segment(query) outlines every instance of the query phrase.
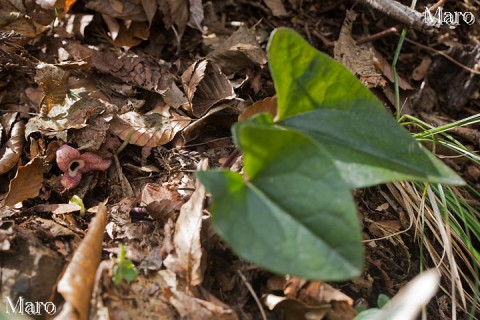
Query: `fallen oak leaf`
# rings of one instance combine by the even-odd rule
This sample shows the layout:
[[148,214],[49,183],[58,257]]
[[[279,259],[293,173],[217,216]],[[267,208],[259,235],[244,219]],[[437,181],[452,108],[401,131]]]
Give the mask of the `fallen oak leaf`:
[[42,158],[36,157],[29,162],[24,166],[19,167],[15,176],[10,182],[9,191],[5,199],[5,205],[9,206],[13,206],[17,203],[24,201],[24,200],[37,197],[41,188],[43,181],[43,169]]
[[0,175],[5,173],[12,169],[17,163],[20,158],[24,144],[24,138],[25,126],[23,121],[19,121],[14,125],[12,129],[10,138],[5,145],[0,151]]
[[57,291],[65,298],[65,303],[61,312],[55,319],[87,319],[88,315],[96,271],[101,259],[102,243],[108,214],[107,209],[103,203],[98,206],[97,213],[90,224],[88,232],[78,248],[58,284]]

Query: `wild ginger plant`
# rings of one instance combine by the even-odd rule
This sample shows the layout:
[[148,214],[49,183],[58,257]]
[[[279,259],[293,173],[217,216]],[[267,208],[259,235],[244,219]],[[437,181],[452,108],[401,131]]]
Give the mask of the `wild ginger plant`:
[[460,185],[465,184],[461,178],[412,138],[385,109],[381,103],[363,84],[338,62],[313,48],[298,34],[291,29],[281,28],[272,33],[268,47],[269,64],[278,99],[278,111],[275,120],[268,114],[261,114],[232,126],[233,140],[244,155],[244,175],[226,170],[214,170],[198,173],[198,177],[214,197],[211,210],[213,226],[237,255],[274,272],[295,275],[307,278],[338,281],[350,279],[361,274],[363,266],[363,250],[360,227],[352,194],[352,189],[403,180]]

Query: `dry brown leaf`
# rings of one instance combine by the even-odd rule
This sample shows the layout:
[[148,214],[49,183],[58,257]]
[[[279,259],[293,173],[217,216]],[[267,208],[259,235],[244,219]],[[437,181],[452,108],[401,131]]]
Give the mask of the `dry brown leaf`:
[[[372,49],[373,55],[376,62],[375,64],[376,66],[388,80],[392,83],[394,82],[393,71],[391,64],[384,58],[378,50]],[[404,90],[411,90],[413,89],[409,83],[404,78],[399,75],[398,76],[398,83],[400,88]]]
[[[277,296],[272,294],[268,294],[262,297],[263,303],[271,310],[279,310],[283,311],[285,320],[310,319],[314,319],[319,320],[323,319],[331,307],[329,304],[324,304],[316,306],[310,306],[298,300],[285,297]],[[309,317],[307,319],[307,313]]]
[[235,94],[231,83],[216,64],[203,59],[201,59],[190,66],[182,75],[182,84],[190,104],[191,112],[195,117],[199,118],[207,113],[208,110],[214,105],[222,101],[235,98]]
[[14,31],[17,33],[29,38],[33,38],[42,32],[48,29],[48,25],[55,19],[55,9],[44,8],[34,1],[0,0],[0,32],[7,32]]
[[202,22],[204,18],[204,14],[202,0],[189,0],[190,4],[189,8],[190,14],[188,25],[194,28],[196,28],[201,32],[203,33]]
[[276,96],[273,97],[268,97],[260,101],[258,101],[249,106],[239,115],[238,120],[241,121],[245,120],[257,114],[265,112],[271,114],[274,119],[277,113],[277,100]]
[[91,0],[86,3],[85,7],[106,15],[117,18],[135,21],[147,21],[147,17],[143,8],[138,0],[130,0],[122,1],[114,0],[107,1],[101,0]]
[[76,204],[70,203],[72,204],[40,204],[28,209],[34,212],[50,212],[56,214],[62,214],[69,213],[77,211],[78,211],[82,208],[77,204]]
[[15,177],[10,182],[9,191],[5,199],[5,204],[8,206],[13,206],[17,203],[24,201],[24,200],[37,197],[41,188],[43,181],[43,166],[41,158],[36,157],[29,162],[24,166],[19,167]]
[[180,208],[182,204],[179,193],[176,191],[168,189],[158,184],[152,183],[147,183],[141,193],[140,205],[145,206],[150,216],[155,219],[165,221],[171,216],[173,216],[174,212]]
[[105,113],[96,116],[92,116],[88,121],[89,125],[83,128],[77,130],[73,130],[72,135],[77,144],[79,148],[87,147],[91,149],[98,150],[103,143],[105,142],[110,123],[113,119],[113,115],[105,112]]
[[429,55],[425,56],[424,56],[420,64],[413,70],[412,75],[412,79],[416,81],[418,81],[422,80],[425,76],[432,61],[432,60]]
[[125,56],[118,59],[113,52],[97,52],[93,51],[91,59],[93,65],[98,71],[109,74],[119,79],[128,84],[140,87],[144,89],[162,94],[170,88],[173,77],[168,68],[165,64],[159,64],[153,57],[145,55],[131,56]]
[[288,14],[282,2],[282,0],[264,0],[265,3],[275,17],[283,17],[287,15],[289,15]]
[[69,72],[66,71],[54,65],[45,63],[39,63],[37,67],[35,78],[35,82],[43,89],[44,95],[42,102],[42,108],[40,112],[43,115],[47,115],[55,104],[63,105],[65,101],[68,90],[68,84]]
[[[203,213],[203,205],[206,192],[205,188],[198,180],[195,185],[195,191],[190,198],[182,207],[178,218],[176,222],[174,240],[174,253],[168,255],[164,261],[164,265],[181,277],[185,279],[188,287],[195,286],[201,284],[203,280],[203,271],[201,267],[202,249],[200,241],[200,235]],[[206,170],[208,166],[208,159],[202,159],[198,166],[198,170]]]
[[353,10],[347,10],[347,14],[342,26],[338,40],[335,44],[334,51],[334,58],[345,66],[353,74],[359,76],[361,81],[368,87],[386,87],[386,82],[381,75],[375,68],[373,50],[370,44],[357,45],[352,36],[352,25],[358,15]]
[[174,23],[177,27],[177,33],[182,36],[189,18],[189,0],[167,0],[159,2],[159,9],[163,14],[162,18],[166,29],[170,29]]
[[[178,143],[177,146],[181,146],[197,138],[201,134],[202,130],[213,117],[218,113],[222,112],[224,110],[232,111],[235,118],[238,113],[238,109],[234,108],[227,104],[222,104],[212,108],[203,116],[199,119],[194,121],[183,130],[181,134],[181,140],[175,141]],[[226,117],[224,117],[224,122],[227,126],[229,124]]]
[[101,259],[101,255],[103,239],[108,214],[105,205],[101,204],[98,207],[97,213],[90,224],[88,232],[78,248],[75,252],[73,257],[57,286],[57,291],[65,298],[65,303],[61,312],[55,319],[59,320],[62,319],[87,319],[88,315],[96,271]]
[[191,119],[180,115],[174,112],[171,112],[169,118],[157,113],[142,116],[134,111],[132,111],[115,117],[110,126],[110,131],[118,136],[122,140],[129,140],[129,143],[141,146],[157,147],[165,144],[171,141],[177,132],[179,132],[189,124]]
[[23,122],[24,121],[20,121],[15,123],[12,129],[10,138],[5,145],[0,150],[0,175],[5,173],[12,169],[16,165],[20,158],[23,149],[24,141],[25,126]]
[[232,309],[223,303],[216,302],[212,302],[193,297],[185,293],[178,290],[172,290],[172,296],[169,298],[170,302],[175,308],[180,315],[182,319],[201,320],[238,320],[238,317]]
[[208,59],[213,61],[220,66],[221,70],[226,74],[234,73],[246,68],[265,65],[267,61],[266,54],[257,41],[254,27],[248,29],[246,26],[242,26],[236,31],[226,40],[222,42],[218,47],[207,56]]

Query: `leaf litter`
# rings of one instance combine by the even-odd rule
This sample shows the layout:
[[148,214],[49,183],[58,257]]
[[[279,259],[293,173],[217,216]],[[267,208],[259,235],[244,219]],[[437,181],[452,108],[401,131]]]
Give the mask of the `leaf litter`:
[[[373,241],[368,242],[366,280],[336,289],[326,283],[283,278],[277,286],[267,286],[275,276],[234,256],[212,230],[204,201],[204,192],[191,173],[201,161],[217,168],[233,150],[229,129],[238,116],[243,119],[263,111],[276,114],[275,92],[266,68],[265,40],[273,25],[293,24],[326,51],[331,50],[320,42],[319,34],[333,40],[344,37],[343,52],[362,53],[362,59],[350,58],[344,63],[373,86],[385,87],[385,78],[391,80],[391,67],[383,62],[379,70],[369,62],[389,54],[383,50],[355,45],[351,25],[339,31],[344,12],[342,5],[312,6],[308,14],[302,13],[300,1],[269,1],[234,4],[194,0],[170,1],[69,1],[57,7],[48,1],[31,1],[17,5],[15,1],[3,0],[0,9],[0,101],[1,107],[0,191],[0,256],[2,260],[2,297],[24,295],[39,301],[50,301],[55,285],[64,296],[63,311],[71,318],[151,318],[161,316],[166,319],[252,319],[260,317],[259,307],[254,298],[257,293],[272,312],[266,311],[269,318],[297,319],[307,313],[319,319],[352,319],[352,297],[371,297],[374,286],[388,282],[388,292],[404,283],[402,276],[392,279],[386,269],[398,274],[411,263],[405,244],[400,240],[378,245]],[[93,152],[112,159],[114,164],[104,172],[91,172],[84,175],[78,187],[65,191],[61,184],[62,172],[54,161],[56,149],[66,143],[82,152]],[[141,270],[135,281],[115,286],[111,280],[119,243],[125,245],[127,257]],[[370,218],[366,227],[372,236],[387,236],[399,229],[399,221],[388,207],[380,213],[365,209]],[[445,68],[443,59],[434,58],[434,74],[428,68],[416,71],[412,79],[433,78]],[[405,258],[397,267],[378,256],[397,252],[399,243]],[[73,195],[80,195],[88,209],[85,218],[78,215],[79,205],[67,203]],[[452,53],[469,65],[476,53],[468,55]],[[18,289],[25,279],[42,287]],[[60,283],[56,281],[68,261],[70,266]],[[323,24],[310,17],[317,11],[327,23]],[[385,201],[366,200],[374,210]],[[451,107],[458,99],[440,96]],[[401,78],[402,89],[409,90],[408,81]],[[465,96],[474,96],[470,85]],[[98,204],[108,198],[106,209]],[[250,282],[254,292],[247,290]]]

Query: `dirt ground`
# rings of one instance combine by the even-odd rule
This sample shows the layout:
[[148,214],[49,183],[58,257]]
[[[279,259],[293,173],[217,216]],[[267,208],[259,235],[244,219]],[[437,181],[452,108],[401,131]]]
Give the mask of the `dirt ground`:
[[[276,95],[265,55],[269,35],[277,27],[291,27],[303,35],[313,47],[342,61],[394,113],[394,91],[391,64],[402,27],[400,22],[366,5],[351,1],[268,0],[186,1],[68,1],[63,4],[29,0],[0,0],[0,121],[1,125],[0,192],[0,288],[2,299],[53,302],[68,320],[72,314],[89,319],[300,319],[309,311],[312,319],[354,319],[357,309],[376,307],[380,293],[391,297],[421,270],[420,245],[415,228],[383,240],[373,241],[409,227],[407,214],[386,185],[354,192],[366,247],[365,268],[362,277],[346,283],[326,283],[272,274],[235,256],[209,225],[208,198],[190,202],[201,218],[195,225],[178,217],[188,201],[200,197],[193,173],[207,158],[210,169],[229,163],[232,170],[241,170],[241,157],[232,158],[235,149],[229,128],[248,105]],[[397,63],[403,112],[436,126],[477,114],[480,105],[479,76],[443,57],[442,52],[477,71],[480,54],[479,21],[471,25],[460,23],[455,29],[443,28],[432,34],[410,30]],[[444,280],[443,286],[428,306],[428,319],[452,319],[448,280]],[[122,244],[139,273],[133,282],[112,283],[115,264]],[[466,159],[444,160],[475,189],[480,191],[478,165]],[[478,17],[479,1],[446,1],[445,11],[471,11]],[[476,124],[455,136],[472,150],[480,148]],[[180,229],[192,232],[186,240],[197,246],[194,255],[186,260],[179,255],[182,250]],[[71,283],[86,272],[84,282],[93,285],[93,295]],[[276,296],[284,299],[271,310],[260,301]],[[81,245],[88,229],[98,229],[87,249]],[[74,194],[81,198],[87,211],[81,215],[78,204],[70,202]],[[109,215],[92,223],[94,215],[100,216],[104,203]],[[83,262],[74,261],[74,252],[83,249]],[[479,200],[465,190],[464,195],[474,206]],[[458,317],[468,319],[467,313],[458,305]],[[416,7],[420,12],[429,2],[420,0]],[[199,279],[190,277],[191,268],[196,268]],[[69,170],[77,173],[70,179],[64,177]],[[95,253],[102,255],[97,269]],[[65,270],[69,263],[81,269]],[[95,168],[84,172],[76,166]],[[44,312],[35,318],[51,317]]]

